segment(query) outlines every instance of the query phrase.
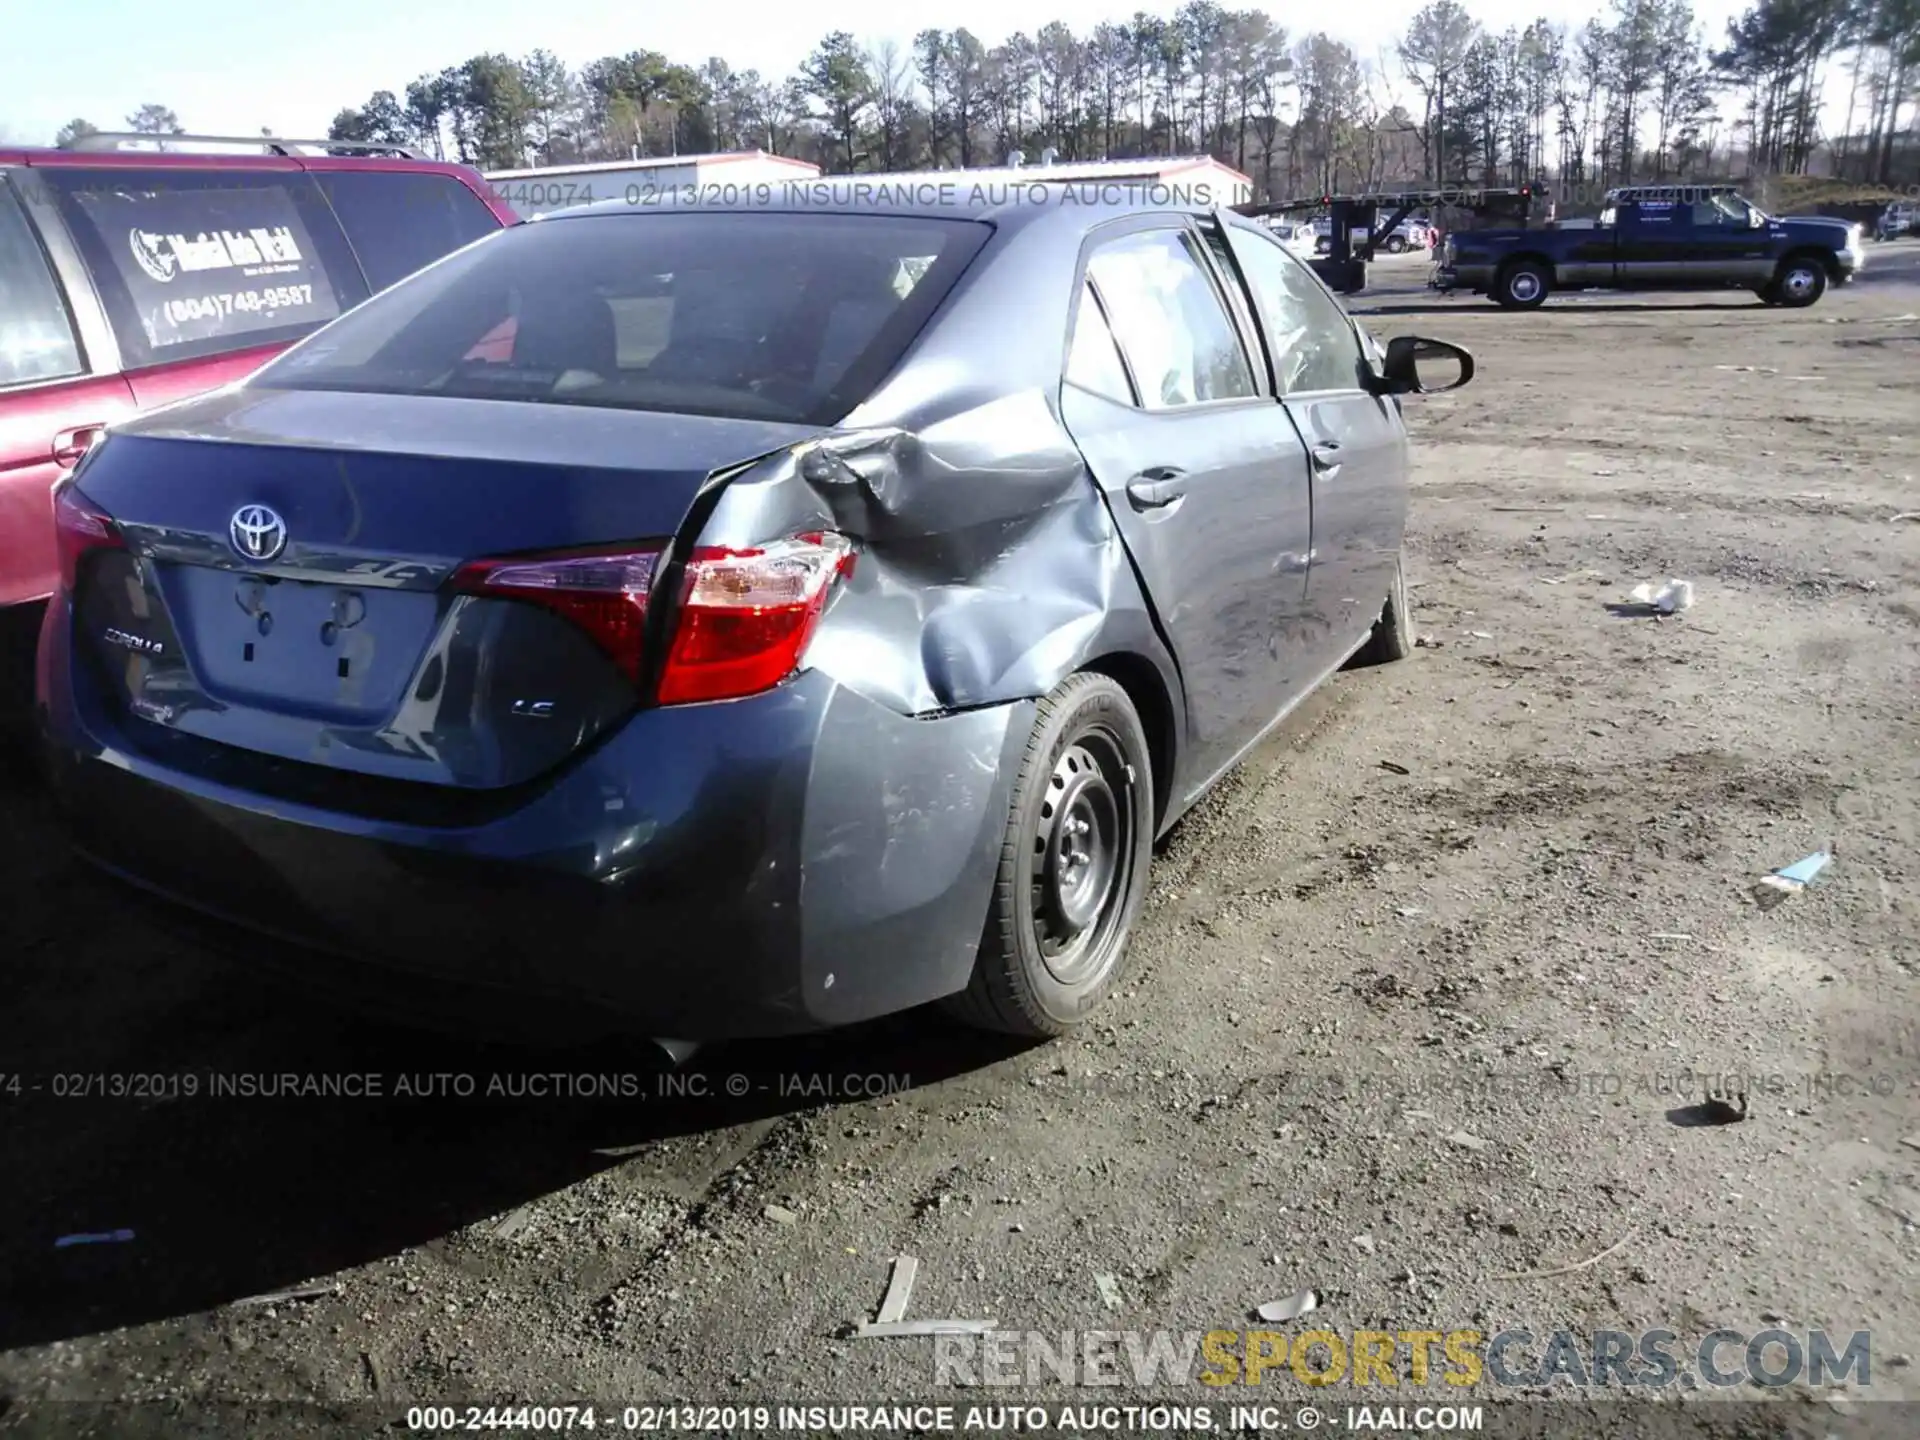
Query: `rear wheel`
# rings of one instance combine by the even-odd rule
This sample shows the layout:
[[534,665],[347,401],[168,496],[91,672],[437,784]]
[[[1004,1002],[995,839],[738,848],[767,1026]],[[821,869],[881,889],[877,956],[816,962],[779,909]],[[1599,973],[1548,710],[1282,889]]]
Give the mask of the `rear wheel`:
[[1416,643],[1405,586],[1403,561],[1396,557],[1392,583],[1381,613],[1374,623],[1370,636],[1354,657],[1354,666],[1368,666],[1403,660],[1413,653]]
[[1537,308],[1545,302],[1551,289],[1551,280],[1546,268],[1535,262],[1526,261],[1516,263],[1503,270],[1497,278],[1492,293],[1496,302],[1504,308],[1523,309]]
[[1779,298],[1777,303],[1790,308],[1800,308],[1817,303],[1827,287],[1828,279],[1825,267],[1816,259],[1802,256],[1792,257],[1783,262],[1773,284]]
[[1036,1039],[1063,1035],[1078,1026],[1113,989],[1122,972],[1130,932],[1146,893],[1153,827],[1152,778],[1146,734],[1126,691],[1108,676],[1080,673],[1042,700],[1016,782],[990,908],[972,977],[966,989],[946,1002],[948,1010],[970,1025]]

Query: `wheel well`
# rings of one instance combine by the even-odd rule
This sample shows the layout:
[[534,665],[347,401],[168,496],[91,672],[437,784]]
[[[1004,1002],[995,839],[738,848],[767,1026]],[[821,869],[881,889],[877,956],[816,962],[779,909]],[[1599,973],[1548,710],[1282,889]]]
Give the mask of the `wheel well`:
[[1176,734],[1172,704],[1160,674],[1151,661],[1130,652],[1117,652],[1092,660],[1084,667],[1086,671],[1102,674],[1120,684],[1132,702],[1146,734],[1153,771],[1156,828],[1167,812],[1171,797]]
[[1838,269],[1837,261],[1831,252],[1808,246],[1792,250],[1783,255],[1778,268],[1783,269],[1789,264],[1798,260],[1810,260],[1819,264],[1831,279],[1836,277]]
[[1544,255],[1534,252],[1526,252],[1508,257],[1498,267],[1497,276],[1503,275],[1520,264],[1533,264],[1547,271],[1551,278],[1555,268],[1551,260]]

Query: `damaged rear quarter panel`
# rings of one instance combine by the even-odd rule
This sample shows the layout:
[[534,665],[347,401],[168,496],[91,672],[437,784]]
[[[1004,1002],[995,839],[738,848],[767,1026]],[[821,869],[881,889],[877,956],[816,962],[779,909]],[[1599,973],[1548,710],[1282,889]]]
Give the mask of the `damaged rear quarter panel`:
[[1149,660],[1160,677],[1172,715],[1183,713],[1176,670],[1162,643],[1107,505],[1057,414],[1067,320],[1085,219],[1068,210],[995,235],[891,377],[833,433],[767,458],[726,483],[702,532],[703,544],[743,545],[816,527],[855,536],[861,550],[808,651],[807,665],[902,714],[923,715],[1036,699],[1099,658],[1126,651]]

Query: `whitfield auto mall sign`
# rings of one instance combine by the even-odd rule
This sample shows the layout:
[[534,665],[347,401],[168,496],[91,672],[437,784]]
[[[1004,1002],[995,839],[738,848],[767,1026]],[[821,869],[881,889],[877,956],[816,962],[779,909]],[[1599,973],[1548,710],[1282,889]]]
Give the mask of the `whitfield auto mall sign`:
[[240,231],[202,232],[191,238],[179,233],[160,234],[133,227],[128,232],[129,247],[138,266],[156,282],[170,283],[178,273],[251,268],[258,273],[286,273],[277,268],[298,269],[305,259],[289,225]]

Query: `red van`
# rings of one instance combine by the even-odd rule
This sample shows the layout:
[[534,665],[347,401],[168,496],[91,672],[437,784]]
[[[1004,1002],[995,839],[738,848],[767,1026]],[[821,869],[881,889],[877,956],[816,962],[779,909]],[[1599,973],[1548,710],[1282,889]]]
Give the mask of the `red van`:
[[302,336],[407,274],[518,219],[477,172],[389,146],[177,136],[166,140],[212,153],[124,148],[155,137],[103,135],[64,149],[0,149],[0,716],[25,705],[39,616],[58,571],[49,491],[109,423],[235,381]]

